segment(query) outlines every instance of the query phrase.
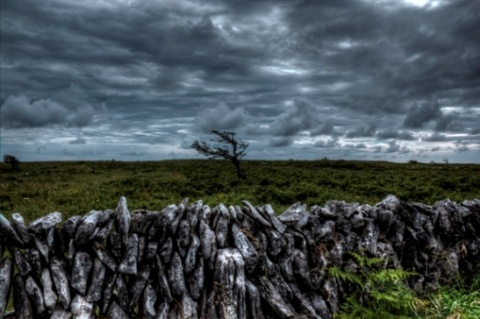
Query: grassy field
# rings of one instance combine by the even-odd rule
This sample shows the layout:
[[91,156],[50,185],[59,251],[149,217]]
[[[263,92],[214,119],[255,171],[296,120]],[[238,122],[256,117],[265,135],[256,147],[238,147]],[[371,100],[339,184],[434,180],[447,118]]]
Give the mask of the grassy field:
[[115,207],[120,196],[126,196],[130,209],[146,208],[152,210],[159,210],[170,204],[179,202],[187,196],[192,202],[201,199],[210,206],[222,202],[229,205],[241,204],[243,198],[257,205],[270,203],[279,214],[287,207],[297,201],[311,205],[323,205],[327,200],[334,199],[371,204],[375,204],[389,194],[394,194],[404,201],[417,201],[429,204],[444,198],[459,201],[480,197],[480,165],[440,164],[334,161],[327,160],[313,161],[243,161],[243,167],[248,175],[245,181],[237,180],[233,166],[227,161],[197,160],[174,160],[153,162],[36,162],[21,163],[16,170],[4,163],[0,164],[0,212],[8,217],[18,211],[28,221],[53,211],[62,211],[65,219],[72,215],[82,215],[93,209],[101,210]]

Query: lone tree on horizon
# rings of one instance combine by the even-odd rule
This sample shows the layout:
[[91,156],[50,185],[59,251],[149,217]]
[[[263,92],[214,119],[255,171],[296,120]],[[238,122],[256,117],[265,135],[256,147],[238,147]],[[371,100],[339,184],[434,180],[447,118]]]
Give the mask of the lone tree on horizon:
[[240,161],[246,154],[245,152],[250,143],[235,139],[235,135],[238,133],[227,131],[213,130],[209,133],[218,136],[210,141],[217,143],[213,146],[211,146],[205,142],[194,141],[191,147],[201,154],[213,159],[223,158],[230,161],[235,166],[238,179],[245,179],[246,175],[240,166]]

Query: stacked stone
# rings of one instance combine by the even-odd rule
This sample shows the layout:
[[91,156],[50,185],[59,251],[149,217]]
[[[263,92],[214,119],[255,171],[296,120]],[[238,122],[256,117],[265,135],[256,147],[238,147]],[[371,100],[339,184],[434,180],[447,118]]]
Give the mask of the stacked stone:
[[[410,284],[419,292],[435,288],[440,281],[475,272],[480,257],[480,200],[465,201],[460,204],[447,200],[439,201],[432,206],[399,201],[394,195],[373,206],[329,200],[324,207],[313,206],[308,212],[306,205],[294,204],[278,217],[270,205],[257,207],[244,200],[243,207],[219,205],[213,209],[199,201],[189,205],[188,199],[159,211],[137,210],[130,213],[125,198],[121,197],[116,210],[92,211],[84,216],[73,216],[60,226],[62,214],[55,212],[34,221],[27,226],[19,213],[12,214],[11,222],[0,214],[0,318],[215,318],[331,318],[338,309],[343,288],[341,283],[328,276],[328,267],[343,267],[352,262],[346,252],[357,252],[385,259],[384,267],[401,268],[418,272]],[[6,312],[7,300],[12,289],[14,311]]]

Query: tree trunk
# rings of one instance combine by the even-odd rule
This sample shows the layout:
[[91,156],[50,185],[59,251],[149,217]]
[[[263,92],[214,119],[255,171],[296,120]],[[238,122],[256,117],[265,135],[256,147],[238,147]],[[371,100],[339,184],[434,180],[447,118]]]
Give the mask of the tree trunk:
[[239,160],[233,157],[232,162],[236,169],[237,174],[237,178],[240,179],[244,180],[246,179],[246,175],[244,171],[241,169]]

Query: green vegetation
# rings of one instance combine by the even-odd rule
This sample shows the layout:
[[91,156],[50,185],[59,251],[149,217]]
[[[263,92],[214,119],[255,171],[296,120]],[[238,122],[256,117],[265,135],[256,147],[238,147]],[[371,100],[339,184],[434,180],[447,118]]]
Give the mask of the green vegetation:
[[474,281],[467,286],[460,278],[457,283],[442,287],[428,297],[428,302],[425,306],[420,308],[419,316],[422,318],[435,319],[475,319],[480,318],[480,275],[472,280]]
[[405,284],[406,279],[415,275],[415,273],[408,272],[401,269],[385,269],[381,266],[385,261],[379,258],[370,258],[361,254],[352,252],[348,254],[352,256],[355,263],[350,264],[355,268],[343,269],[333,267],[329,269],[329,274],[342,282],[351,284],[347,293],[347,298],[341,305],[340,312],[335,315],[335,319],[369,319],[373,318],[394,319],[413,318],[416,314],[415,309],[426,302],[418,298],[413,290],[409,288]]
[[480,165],[440,164],[369,162],[321,160],[317,161],[243,161],[243,168],[248,176],[246,180],[239,180],[228,161],[208,160],[176,160],[153,162],[24,162],[16,170],[4,163],[0,163],[0,212],[7,216],[15,212],[21,213],[27,222],[52,211],[62,211],[65,219],[74,214],[82,215],[93,209],[114,208],[120,196],[126,195],[130,209],[144,208],[158,210],[169,204],[178,203],[187,196],[192,201],[200,199],[211,206],[222,202],[229,205],[241,205],[241,200],[246,199],[255,204],[270,203],[278,214],[297,201],[311,205],[322,205],[328,200],[333,199],[372,204],[377,203],[390,193],[405,201],[415,201],[431,204],[438,200],[446,198],[457,201],[480,197]]
[[406,285],[406,280],[417,274],[399,269],[383,268],[382,265],[389,261],[378,258],[367,257],[366,255],[349,252],[353,262],[343,269],[336,267],[329,268],[329,275],[334,277],[344,284],[348,284],[345,299],[340,306],[340,311],[335,315],[335,319],[348,319],[352,318],[359,319],[403,319],[475,319],[480,318],[480,274],[473,278],[468,278],[468,284],[466,279],[458,278],[456,282],[441,287],[437,290],[424,296],[420,296]]

